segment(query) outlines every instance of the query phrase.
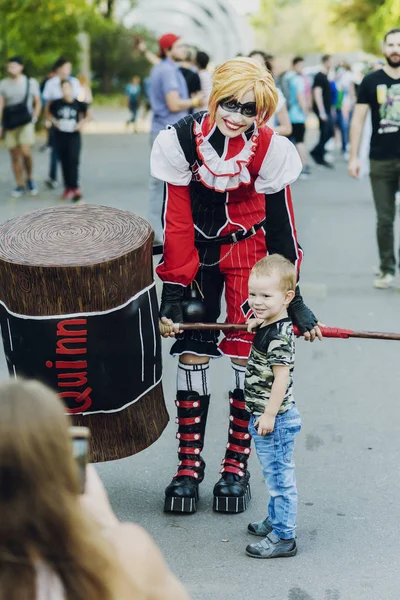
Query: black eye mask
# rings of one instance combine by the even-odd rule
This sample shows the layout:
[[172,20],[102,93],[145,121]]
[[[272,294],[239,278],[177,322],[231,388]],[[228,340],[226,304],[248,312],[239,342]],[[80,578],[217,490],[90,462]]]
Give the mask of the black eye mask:
[[235,99],[225,99],[220,102],[220,107],[228,112],[232,112],[233,113],[238,112],[247,118],[252,118],[257,116],[257,108],[255,102],[250,102],[242,104]]

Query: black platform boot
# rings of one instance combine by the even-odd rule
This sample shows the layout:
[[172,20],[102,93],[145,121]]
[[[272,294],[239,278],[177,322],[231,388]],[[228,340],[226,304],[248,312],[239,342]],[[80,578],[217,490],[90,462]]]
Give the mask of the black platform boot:
[[245,511],[251,496],[249,479],[251,475],[247,469],[247,463],[251,450],[251,436],[248,432],[249,413],[245,409],[244,395],[242,390],[236,389],[230,395],[230,425],[228,442],[224,460],[222,461],[221,478],[214,487],[214,498],[213,509],[218,512],[237,513]]
[[200,396],[197,392],[183,391],[178,391],[176,403],[178,416],[176,420],[179,427],[176,436],[180,443],[178,450],[179,463],[178,470],[169,486],[165,490],[165,499],[164,512],[192,513],[196,512],[199,495],[198,487],[204,477],[205,463],[200,454],[203,447],[205,430],[210,396],[206,395]]

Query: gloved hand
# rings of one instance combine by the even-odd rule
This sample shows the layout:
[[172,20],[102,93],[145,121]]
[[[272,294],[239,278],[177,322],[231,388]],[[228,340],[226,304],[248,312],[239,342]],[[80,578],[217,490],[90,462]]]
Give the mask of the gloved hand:
[[294,325],[297,325],[301,333],[312,330],[318,321],[312,311],[308,308],[303,299],[301,295],[299,286],[296,285],[295,296],[289,305],[288,310],[288,314],[292,321]]
[[164,283],[162,291],[160,311],[160,318],[165,317],[172,320],[175,323],[182,323],[183,321],[181,302],[182,302],[186,288],[178,284],[168,283]]

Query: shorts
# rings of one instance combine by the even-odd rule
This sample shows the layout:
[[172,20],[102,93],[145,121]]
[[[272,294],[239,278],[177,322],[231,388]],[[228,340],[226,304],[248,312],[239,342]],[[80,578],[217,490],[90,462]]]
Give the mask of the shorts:
[[292,123],[292,133],[291,137],[293,138],[295,144],[302,143],[304,142],[306,128],[305,123]]
[[[216,322],[221,313],[221,300],[223,292],[225,292],[227,318],[225,322],[236,323],[245,323],[251,312],[248,302],[248,280],[252,266],[267,254],[266,240],[263,230],[259,229],[255,235],[234,245],[211,246],[198,248],[201,263],[208,263],[209,267],[201,266],[196,276],[197,283],[204,297],[203,304],[205,311],[204,322]],[[204,330],[193,330],[177,336],[176,341],[171,349],[171,355],[178,355],[188,353],[215,358],[225,355],[233,358],[248,359],[254,335],[245,331],[226,332],[225,337],[218,345],[220,331]],[[211,266],[215,262],[219,263]]]
[[16,128],[12,130],[6,130],[5,134],[4,141],[6,148],[10,150],[19,146],[23,145],[30,146],[34,145],[35,141],[35,129],[33,123],[28,123],[24,125]]

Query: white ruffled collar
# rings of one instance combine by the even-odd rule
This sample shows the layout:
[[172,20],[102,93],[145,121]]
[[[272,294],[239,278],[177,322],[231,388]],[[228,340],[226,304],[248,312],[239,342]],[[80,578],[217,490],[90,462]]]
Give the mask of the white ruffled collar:
[[259,134],[256,125],[252,134],[249,140],[243,133],[244,145],[240,152],[236,155],[226,160],[220,156],[212,145],[210,139],[216,129],[216,124],[207,135],[204,135],[202,126],[204,122],[204,118],[201,123],[194,121],[194,130],[197,152],[203,164],[199,168],[197,172],[197,176],[205,186],[220,192],[224,192],[237,189],[241,184],[248,185],[251,183],[251,176],[249,172],[248,167],[257,149]]

